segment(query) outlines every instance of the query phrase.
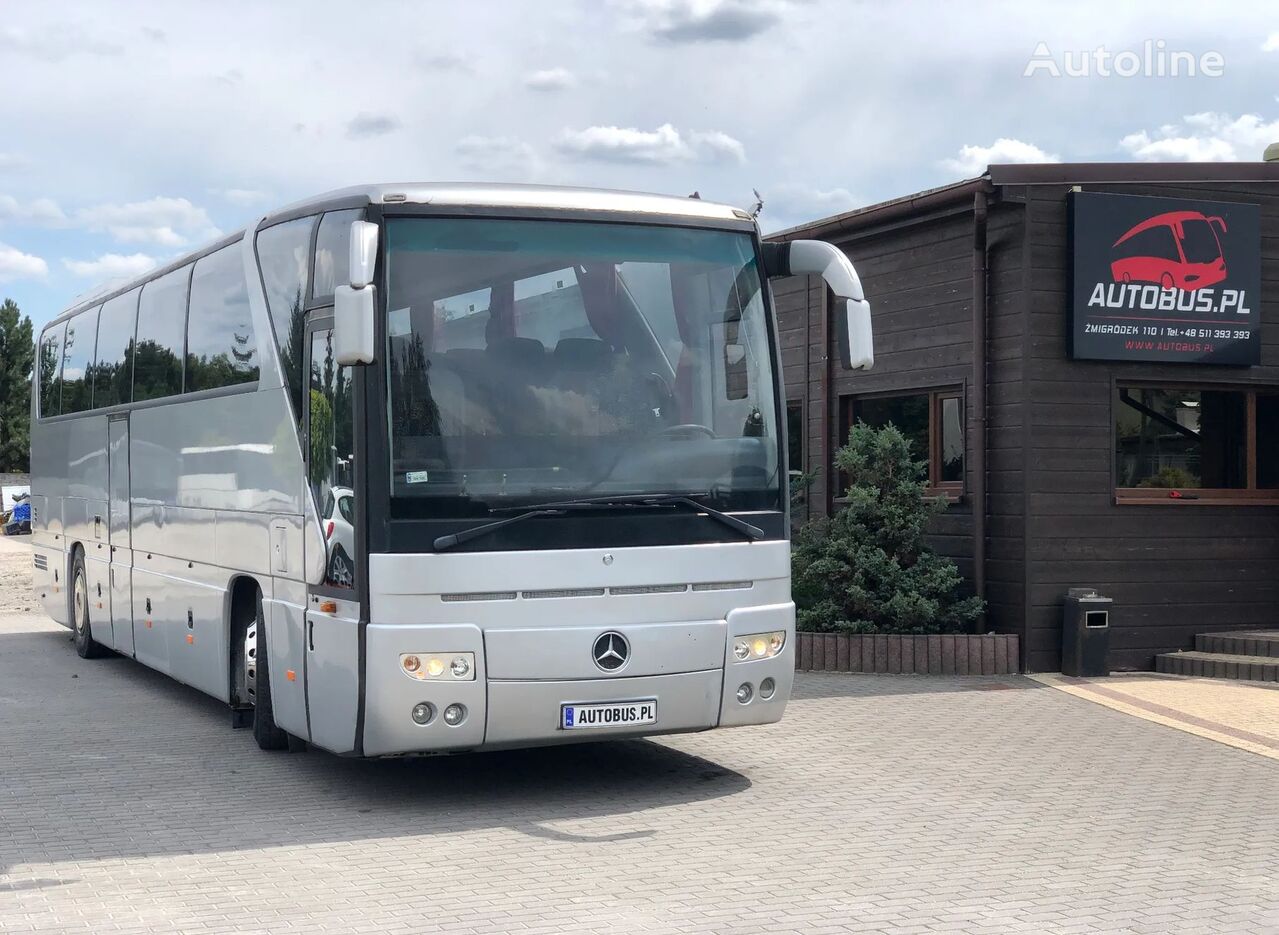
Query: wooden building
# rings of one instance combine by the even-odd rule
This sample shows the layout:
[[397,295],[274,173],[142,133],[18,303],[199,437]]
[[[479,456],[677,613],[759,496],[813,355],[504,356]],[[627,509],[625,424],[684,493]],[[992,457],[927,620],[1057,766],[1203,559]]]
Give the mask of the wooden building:
[[1091,586],[1112,598],[1112,668],[1150,669],[1157,653],[1190,647],[1197,632],[1279,626],[1279,163],[994,165],[983,176],[832,217],[779,233],[770,239],[818,238],[838,244],[853,258],[872,306],[877,361],[871,372],[842,372],[833,349],[836,329],[820,282],[796,280],[775,283],[792,439],[792,468],[816,474],[800,517],[837,509],[840,490],[831,460],[853,420],[896,423],[927,456],[930,486],[952,502],[933,530],[936,548],[955,559],[972,587],[989,602],[985,629],[1019,634],[1026,671],[1059,669],[1063,596],[1069,587]]

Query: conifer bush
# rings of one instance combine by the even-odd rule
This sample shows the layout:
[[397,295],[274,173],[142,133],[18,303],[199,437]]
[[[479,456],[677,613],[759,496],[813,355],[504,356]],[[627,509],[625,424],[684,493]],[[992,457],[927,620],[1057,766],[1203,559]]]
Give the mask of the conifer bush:
[[819,519],[802,527],[792,546],[793,589],[799,631],[918,634],[959,632],[968,629],[985,608],[981,599],[964,595],[964,583],[954,562],[935,553],[924,541],[929,519],[946,509],[946,499],[925,497],[924,463],[913,459],[909,440],[893,425],[876,429],[860,423],[852,429],[847,444],[836,453],[836,465],[848,478],[847,504],[832,517]]

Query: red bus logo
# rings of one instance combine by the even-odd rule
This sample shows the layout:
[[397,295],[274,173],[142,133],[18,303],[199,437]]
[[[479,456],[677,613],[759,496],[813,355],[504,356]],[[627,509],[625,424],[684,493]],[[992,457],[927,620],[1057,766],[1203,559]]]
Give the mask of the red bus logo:
[[1175,288],[1190,292],[1219,283],[1228,276],[1218,232],[1225,233],[1226,225],[1222,217],[1205,215],[1195,211],[1172,211],[1149,218],[1135,225],[1118,239],[1113,246],[1116,256],[1110,265],[1114,281],[1125,283],[1135,282],[1156,284],[1167,291]]

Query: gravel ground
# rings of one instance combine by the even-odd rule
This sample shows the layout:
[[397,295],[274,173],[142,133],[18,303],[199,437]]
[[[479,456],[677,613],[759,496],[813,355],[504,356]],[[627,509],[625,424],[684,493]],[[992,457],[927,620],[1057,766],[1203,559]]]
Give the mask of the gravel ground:
[[30,537],[0,537],[0,613],[36,612],[40,609],[32,591],[31,569],[32,558]]

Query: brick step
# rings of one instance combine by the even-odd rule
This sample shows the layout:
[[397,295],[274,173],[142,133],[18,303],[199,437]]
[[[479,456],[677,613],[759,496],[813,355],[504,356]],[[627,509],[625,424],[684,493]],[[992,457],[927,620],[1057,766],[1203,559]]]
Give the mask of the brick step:
[[1201,652],[1279,658],[1279,631],[1271,630],[1241,630],[1198,634],[1195,639],[1195,650]]
[[1279,682],[1279,658],[1252,655],[1213,653],[1198,651],[1187,651],[1161,654],[1155,657],[1155,670],[1163,673],[1242,680]]

